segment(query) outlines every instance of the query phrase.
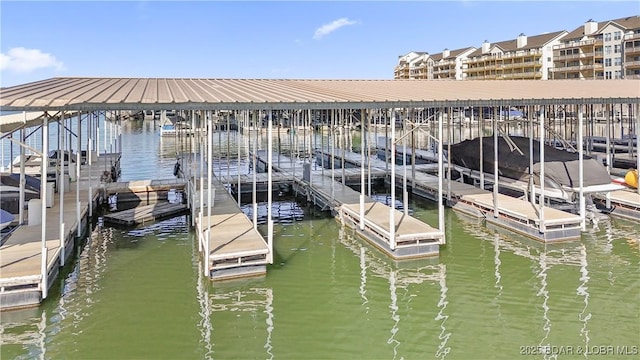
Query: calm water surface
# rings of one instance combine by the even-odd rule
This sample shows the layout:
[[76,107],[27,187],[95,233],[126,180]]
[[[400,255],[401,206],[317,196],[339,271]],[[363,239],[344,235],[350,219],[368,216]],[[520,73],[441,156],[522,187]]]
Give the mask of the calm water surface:
[[[275,257],[266,277],[213,284],[203,277],[197,247],[185,216],[130,230],[105,227],[98,222],[74,263],[68,266],[48,298],[39,308],[3,313],[0,321],[1,359],[20,359],[245,359],[422,359],[427,358],[470,359],[513,359],[541,344],[574,352],[558,358],[616,358],[615,352],[637,353],[640,342],[640,224],[610,218],[583,234],[581,241],[549,247],[446,210],[447,245],[441,248],[440,258],[396,263],[377,251],[332,218],[285,198],[277,198],[273,205],[281,221],[274,229]],[[122,175],[124,179],[171,178],[176,145],[159,139],[151,122],[126,128],[123,141]],[[417,200],[409,202],[413,215],[435,226],[438,220],[434,204]],[[600,346],[614,346],[605,356],[596,354]],[[579,348],[591,350],[592,355],[577,354]],[[260,204],[259,214],[267,212],[264,204]],[[526,358],[555,358],[539,355]],[[618,358],[639,358],[632,355]]]

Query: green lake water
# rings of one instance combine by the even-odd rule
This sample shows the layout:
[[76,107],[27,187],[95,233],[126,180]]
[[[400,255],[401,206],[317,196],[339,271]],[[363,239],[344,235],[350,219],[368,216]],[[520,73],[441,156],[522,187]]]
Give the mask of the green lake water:
[[[610,217],[584,233],[581,240],[559,245],[544,245],[447,210],[445,216],[447,241],[438,258],[401,262],[391,260],[332,218],[305,207],[297,208],[290,199],[282,198],[274,204],[275,213],[290,213],[294,208],[305,212],[304,218],[292,217],[275,226],[274,240],[275,258],[264,277],[213,284],[203,276],[197,246],[186,215],[132,230],[104,227],[98,222],[72,264],[68,265],[41,307],[1,313],[0,323],[1,359],[343,359],[509,359],[524,358],[599,359],[640,357],[640,224]],[[163,171],[171,173],[171,152],[162,150],[158,137],[144,129],[134,129],[124,133],[123,143],[138,144],[145,138],[145,149],[167,166]],[[415,217],[434,225],[438,222],[435,204],[414,199],[409,203]],[[127,163],[123,161],[123,178],[127,176]],[[134,173],[144,179],[145,173]]]

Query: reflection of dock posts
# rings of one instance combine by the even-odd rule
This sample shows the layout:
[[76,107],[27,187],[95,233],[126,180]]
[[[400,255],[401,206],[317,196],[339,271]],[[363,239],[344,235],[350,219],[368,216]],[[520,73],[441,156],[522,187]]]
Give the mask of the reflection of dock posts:
[[45,112],[42,125],[42,151],[41,160],[41,191],[40,189],[41,197],[41,214],[42,218],[41,227],[41,284],[42,300],[46,299],[48,292],[48,287],[47,254],[48,250],[46,244],[46,233],[47,211],[46,205],[47,193],[47,168],[48,163],[47,159],[48,139],[49,136],[48,131],[48,121],[49,115]]
[[[585,215],[586,211],[585,207],[584,188],[584,168],[583,163],[584,157],[583,155],[584,151],[582,146],[583,136],[582,132],[583,120],[583,105],[577,105],[578,127],[578,141],[579,145],[578,150],[579,164],[579,210],[581,231],[585,231]],[[541,143],[541,147],[544,145]]]

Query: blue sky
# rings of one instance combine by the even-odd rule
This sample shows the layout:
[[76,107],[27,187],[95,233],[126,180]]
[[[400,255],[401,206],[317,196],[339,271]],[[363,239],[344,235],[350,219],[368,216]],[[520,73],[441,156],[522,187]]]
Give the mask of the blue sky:
[[470,46],[479,47],[483,40],[491,42],[513,39],[520,33],[532,35],[561,30],[572,30],[591,18],[600,21],[640,14],[640,1],[587,1],[555,2],[509,1],[499,2],[477,1],[340,2],[228,1],[171,2],[167,1],[56,2],[0,1],[0,7],[0,86],[10,86],[57,76],[154,77],[362,79],[391,79],[398,56],[411,51],[441,52],[444,48],[455,49]]

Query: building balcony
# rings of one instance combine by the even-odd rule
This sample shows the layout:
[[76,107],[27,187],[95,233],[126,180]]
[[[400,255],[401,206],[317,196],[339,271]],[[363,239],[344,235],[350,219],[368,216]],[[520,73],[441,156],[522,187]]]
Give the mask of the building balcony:
[[602,69],[604,68],[603,64],[583,64],[583,65],[561,66],[555,67],[549,70],[556,73],[569,72],[583,71],[586,70]]
[[640,46],[633,46],[629,47],[625,47],[624,50],[624,54],[627,55],[631,55],[640,54]]
[[565,60],[578,59],[594,57],[595,56],[595,52],[589,52],[576,54],[564,55],[559,55],[559,52],[554,52],[554,60]]
[[628,74],[623,77],[626,79],[640,79],[640,74]]
[[590,39],[586,40],[580,41],[575,41],[564,44],[555,45],[553,48],[554,52],[557,50],[575,48],[585,47],[589,46],[600,45],[604,42],[600,39]]
[[640,39],[640,33],[635,33],[631,34],[628,34],[624,35],[623,40],[626,41],[636,39]]
[[628,69],[631,68],[636,68],[640,67],[640,61],[627,61],[624,63],[624,67]]

